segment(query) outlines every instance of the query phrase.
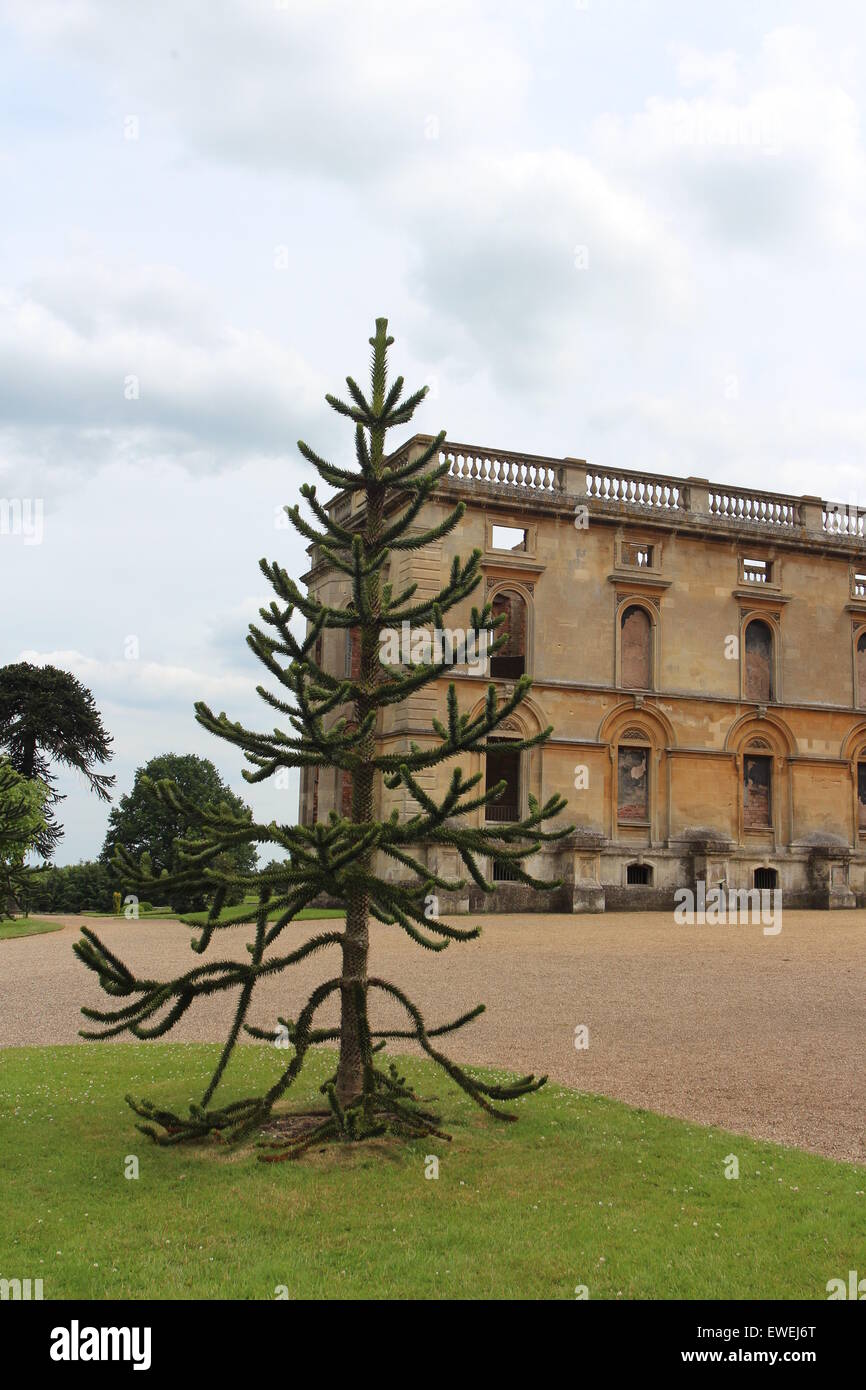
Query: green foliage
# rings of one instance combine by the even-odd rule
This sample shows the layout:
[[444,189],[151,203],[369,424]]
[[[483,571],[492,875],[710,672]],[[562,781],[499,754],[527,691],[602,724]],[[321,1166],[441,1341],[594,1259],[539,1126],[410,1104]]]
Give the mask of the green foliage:
[[[107,832],[100,858],[107,865],[112,864],[121,848],[125,859],[139,862],[144,855],[148,856],[153,877],[175,875],[180,868],[185,839],[202,807],[224,805],[231,815],[249,819],[252,814],[244,802],[225,785],[212,761],[191,754],[181,755],[168,753],[155,757],[136,772],[132,791],[120,799],[109,815]],[[258,858],[253,844],[238,843],[226,850],[218,862],[226,873],[253,874]],[[207,890],[202,886],[195,888],[176,888],[160,896],[177,912],[202,911],[207,903]],[[194,815],[188,814],[179,804],[154,797],[149,790],[151,784],[169,780],[185,801],[197,808]],[[243,891],[237,887],[227,895],[227,902],[242,901]],[[133,884],[124,881],[124,891],[129,891]]]
[[34,871],[30,884],[29,903],[32,910],[49,913],[110,912],[114,907],[114,877],[109,867],[97,861],[82,861],[75,865],[61,866],[47,866]]
[[46,829],[45,806],[49,790],[38,780],[29,781],[15,771],[6,758],[0,758],[0,917],[11,914],[13,904],[26,905],[29,884],[32,872],[26,865],[26,858],[35,848]]
[[41,781],[49,790],[46,806],[46,822],[37,839],[36,848],[43,858],[49,859],[64,833],[61,827],[50,809],[64,798],[56,791],[55,765],[75,769],[85,777],[92,791],[102,800],[109,800],[114,777],[95,771],[95,765],[110,761],[112,739],[106,732],[90,691],[71,674],[51,666],[38,667],[23,661],[0,668],[0,746],[6,749],[12,767],[28,780]]
[[[541,805],[530,796],[528,816],[520,823],[466,824],[467,817],[502,794],[505,784],[479,792],[482,774],[466,775],[458,762],[461,754],[486,752],[488,738],[523,700],[532,682],[524,676],[501,702],[492,683],[480,715],[460,713],[454,683],[448,687],[446,722],[433,721],[433,746],[383,752],[376,735],[378,713],[448,673],[448,659],[407,667],[384,664],[381,635],[408,622],[416,629],[443,627],[444,614],[468,598],[481,583],[480,550],[454,560],[446,585],[430,599],[415,599],[415,584],[398,593],[381,576],[391,551],[422,548],[455,530],[463,513],[463,503],[420,535],[411,527],[449,465],[437,459],[444,432],[416,457],[385,453],[387,431],[408,425],[427,388],[403,398],[403,378],[387,383],[388,321],[379,318],[374,334],[369,398],[347,377],[349,402],[326,396],[331,407],[354,424],[356,468],[333,465],[299,440],[299,450],[327,484],[359,496],[350,520],[341,526],[320,502],[311,483],[300,488],[316,525],[302,517],[298,506],[285,509],[293,525],[328,565],[346,577],[350,597],[342,607],[328,607],[300,589],[278,562],[260,561],[275,596],[246,640],[281,693],[259,686],[258,693],[283,726],[254,733],[200,702],[195,706],[199,725],[244,752],[246,780],[255,784],[289,768],[338,769],[352,780],[351,816],[332,813],[325,825],[258,824],[224,800],[208,805],[167,778],[141,780],[158,805],[191,825],[166,878],[159,877],[160,862],[133,855],[121,838],[114,858],[122,877],[154,895],[206,896],[210,915],[191,945],[202,956],[227,923],[220,916],[230,893],[253,891],[258,900],[231,917],[256,924],[248,961],[217,959],[164,982],[136,975],[87,928],[74,949],[113,1001],[111,1008],[81,1010],[97,1027],[82,1036],[156,1038],[167,1033],[199,997],[235,990],[235,1015],[217,1066],[199,1102],[185,1119],[146,1100],[128,1099],[150,1137],[169,1145],[216,1131],[236,1139],[259,1128],[297,1078],[312,1045],[339,1041],[337,1072],[321,1088],[325,1100],[315,1126],[269,1140],[266,1162],[292,1158],[326,1138],[360,1139],[390,1132],[406,1136],[441,1135],[437,1115],[421,1104],[393,1067],[380,1066],[380,1054],[388,1039],[413,1040],[482,1110],[505,1120],[515,1116],[498,1103],[516,1100],[543,1086],[544,1077],[493,1085],[466,1072],[438,1048],[438,1039],[476,1018],[484,1005],[430,1029],[417,1006],[396,984],[368,972],[368,918],[405,931],[419,946],[434,951],[478,936],[479,928],[454,928],[429,910],[432,890],[458,891],[466,884],[431,872],[415,855],[419,843],[455,849],[472,881],[491,893],[480,864],[489,857],[508,863],[518,881],[539,889],[554,886],[529,875],[523,862],[545,842],[569,834],[570,827],[541,829],[566,806],[558,795]],[[247,1022],[257,981],[318,953],[340,953],[340,966],[316,988],[295,1018],[259,1026]],[[211,1102],[242,1031],[261,1039],[288,1043],[287,1066],[266,1093],[212,1109]],[[345,929],[321,931],[278,955],[272,949],[301,912],[321,894],[346,905]],[[316,661],[316,641],[323,631],[354,629],[359,638],[360,672],[344,678],[326,670]],[[287,856],[257,872],[242,873],[225,862],[236,847],[257,844]],[[403,820],[396,810],[383,822],[374,816],[376,782],[403,790],[418,809]],[[406,1027],[373,1028],[368,1011],[371,996],[397,1003]],[[503,647],[490,603],[472,610],[471,627],[494,637],[491,652]],[[447,762],[453,770],[441,799],[426,790],[418,775]],[[339,1027],[319,1026],[315,1017],[329,999],[340,999]],[[377,854],[400,866],[401,881],[375,874]],[[519,751],[547,740],[549,729],[512,747]],[[306,619],[306,635],[297,636],[295,618]]]

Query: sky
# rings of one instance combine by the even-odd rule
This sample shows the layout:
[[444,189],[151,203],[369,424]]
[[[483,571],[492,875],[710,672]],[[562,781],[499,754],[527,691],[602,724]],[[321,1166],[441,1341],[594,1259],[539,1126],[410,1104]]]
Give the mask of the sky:
[[[313,471],[296,452],[298,438],[342,464],[352,460],[352,431],[323,402],[351,374],[364,379],[374,318],[389,317],[394,368],[431,391],[413,425],[456,441],[866,503],[864,363],[866,211],[866,10],[852,3],[553,0],[349,0],[0,0],[0,662],[48,662],[73,672],[91,689],[114,742],[117,795],[130,791],[136,767],[165,751],[206,755],[263,819],[296,820],[298,784],[246,786],[238,753],[197,728],[192,709],[197,698],[257,729],[273,724],[255,691],[260,669],[244,644],[247,625],[270,595],[257,563],[265,555],[300,576],[307,555],[281,513]],[[63,777],[61,864],[98,855],[109,812],[74,775]]]

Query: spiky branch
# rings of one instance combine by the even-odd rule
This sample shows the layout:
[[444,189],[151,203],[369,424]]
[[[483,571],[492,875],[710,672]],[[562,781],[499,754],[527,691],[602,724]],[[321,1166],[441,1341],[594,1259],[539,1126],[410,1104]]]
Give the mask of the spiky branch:
[[[352,811],[313,825],[260,824],[223,806],[196,806],[168,781],[153,784],[150,794],[186,816],[193,827],[180,848],[180,870],[158,886],[204,893],[212,906],[191,948],[202,955],[218,933],[241,922],[255,925],[248,961],[218,960],[166,981],[141,976],[126,967],[88,928],[74,948],[117,1006],[81,1010],[96,1027],[84,1037],[162,1037],[204,995],[237,989],[238,1000],[226,1043],[199,1104],[184,1118],[128,1097],[148,1134],[166,1144],[217,1131],[236,1138],[260,1129],[298,1075],[310,1045],[338,1043],[337,1073],[322,1087],[327,1103],[311,1129],[267,1140],[267,1160],[293,1157],[323,1137],[361,1138],[383,1132],[440,1133],[438,1118],[419,1104],[393,1065],[384,1071],[375,1060],[388,1039],[413,1039],[480,1107],[501,1119],[515,1118],[497,1104],[535,1091],[546,1079],[527,1075],[508,1087],[489,1087],[460,1068],[430,1041],[472,1021],[484,1005],[429,1030],[418,1007],[396,984],[368,974],[369,918],[403,929],[417,944],[434,951],[479,936],[479,927],[459,928],[440,920],[433,890],[458,891],[467,883],[429,870],[411,851],[421,842],[455,849],[472,880],[487,893],[495,890],[480,868],[485,857],[508,862],[514,878],[536,889],[557,886],[529,875],[523,861],[570,828],[541,829],[566,806],[557,795],[542,805],[530,796],[528,816],[518,822],[466,825],[466,818],[503,794],[506,783],[478,792],[480,778],[454,766],[443,795],[425,790],[417,774],[488,747],[488,740],[523,700],[532,682],[524,676],[502,702],[491,683],[482,710],[473,716],[460,712],[454,683],[449,684],[444,721],[433,720],[434,744],[385,754],[376,739],[381,710],[403,701],[450,670],[452,653],[411,665],[384,662],[382,636],[408,622],[413,630],[441,630],[444,614],[470,597],[481,582],[480,550],[453,561],[447,581],[434,597],[417,599],[414,583],[397,593],[381,576],[392,550],[418,550],[454,531],[465,510],[462,502],[421,534],[410,530],[449,465],[438,462],[444,431],[414,457],[385,454],[386,432],[408,423],[428,388],[404,398],[402,377],[387,385],[388,321],[379,318],[373,339],[369,397],[348,377],[346,401],[327,395],[329,406],[355,424],[355,469],[338,468],[300,441],[299,450],[327,485],[363,496],[351,522],[342,526],[308,483],[300,488],[314,521],[287,507],[292,524],[328,564],[346,576],[347,599],[343,607],[330,607],[302,590],[277,562],[260,561],[275,594],[246,639],[277,688],[256,687],[281,724],[259,734],[198,702],[195,716],[205,730],[243,750],[248,782],[260,782],[287,768],[339,768],[352,779]],[[321,951],[339,950],[341,967],[315,989],[297,1017],[269,1030],[247,1021],[257,983]],[[292,1052],[282,1076],[267,1093],[212,1110],[211,1101],[241,1034],[280,1042]],[[317,933],[291,950],[272,950],[303,908],[323,894],[346,905],[345,928]],[[337,678],[316,656],[323,632],[350,629],[358,634],[360,660],[357,675]],[[285,856],[259,872],[243,875],[226,867],[225,850],[245,843],[266,844]],[[411,816],[375,819],[374,796],[377,778],[390,790],[403,786],[418,808]],[[396,1001],[408,1018],[406,1029],[375,1030],[367,1013],[372,993]],[[507,641],[489,604],[471,610],[471,627],[495,654]],[[116,862],[126,881],[146,891],[154,883],[148,862],[134,863],[121,847]],[[316,1014],[336,995],[340,1003],[339,1027],[315,1026]],[[402,866],[400,881],[386,880],[374,871],[378,854]],[[225,898],[240,888],[257,901],[226,913]],[[549,738],[550,729],[509,746],[528,750]],[[298,614],[307,624],[303,637],[296,632]]]

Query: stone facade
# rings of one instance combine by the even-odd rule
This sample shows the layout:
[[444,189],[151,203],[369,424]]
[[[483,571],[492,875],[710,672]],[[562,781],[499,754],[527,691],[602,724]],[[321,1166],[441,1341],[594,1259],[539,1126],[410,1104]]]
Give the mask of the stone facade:
[[[866,530],[863,513],[810,496],[796,497],[684,479],[594,468],[582,460],[545,458],[446,443],[451,469],[417,521],[419,532],[440,520],[458,498],[468,505],[458,531],[419,552],[394,554],[390,578],[398,590],[416,581],[419,596],[434,593],[446,579],[454,555],[482,550],[483,586],[461,610],[448,613],[449,627],[468,626],[472,602],[491,599],[513,629],[507,650],[485,675],[454,669],[462,710],[479,708],[491,678],[505,694],[523,669],[533,676],[533,690],[502,734],[491,782],[505,775],[509,788],[491,815],[504,820],[525,813],[529,791],[542,800],[557,791],[568,798],[573,835],[538,854],[529,869],[565,885],[544,895],[504,881],[496,893],[497,910],[595,910],[672,906],[674,889],[701,881],[734,889],[778,886],[788,906],[866,906]],[[446,680],[383,713],[380,744],[391,751],[434,740],[430,720],[443,716]],[[301,819],[308,820],[345,804],[341,773],[301,778]],[[306,581],[320,600],[335,604],[346,600],[346,579],[318,559],[313,547]],[[323,660],[334,673],[351,669],[352,647],[341,632],[324,636]],[[509,756],[507,739],[534,734],[549,725],[555,730],[545,746]],[[428,862],[446,875],[461,876],[455,855],[421,845]],[[414,810],[404,791],[381,790],[380,815]],[[478,910],[490,905],[474,886],[445,906]],[[330,503],[344,523],[361,517],[344,494]],[[448,765],[426,774],[431,791],[444,790]],[[418,451],[429,439],[418,435],[399,452]],[[463,760],[484,773],[481,753]],[[382,862],[377,871],[391,876],[396,866]]]

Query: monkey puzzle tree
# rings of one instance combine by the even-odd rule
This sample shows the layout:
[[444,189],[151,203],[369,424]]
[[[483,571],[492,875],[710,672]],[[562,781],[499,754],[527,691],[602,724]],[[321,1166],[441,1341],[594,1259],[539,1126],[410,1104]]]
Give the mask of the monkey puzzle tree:
[[[444,432],[414,459],[385,453],[387,431],[408,424],[427,387],[404,399],[402,377],[387,383],[387,319],[378,319],[373,339],[370,398],[348,377],[349,403],[327,395],[329,406],[354,423],[356,468],[336,467],[299,441],[300,452],[328,485],[361,497],[352,521],[339,525],[307,483],[300,490],[317,524],[304,520],[297,505],[286,510],[294,526],[346,580],[348,596],[343,607],[328,607],[302,591],[277,562],[260,562],[276,596],[249,630],[248,643],[281,691],[257,687],[260,697],[289,724],[256,734],[198,702],[195,715],[203,728],[241,748],[248,763],[245,780],[256,784],[288,767],[341,769],[352,779],[351,815],[331,813],[327,822],[309,825],[258,824],[224,804],[196,805],[167,780],[151,786],[156,799],[183,811],[195,828],[184,839],[172,888],[207,893],[211,908],[192,949],[203,954],[222,928],[245,921],[256,927],[248,961],[219,960],[163,982],[130,971],[88,928],[74,949],[118,1003],[117,1008],[81,1011],[102,1027],[84,1037],[110,1037],[126,1031],[141,1039],[163,1036],[200,996],[231,989],[239,990],[233,1021],[213,1075],[187,1118],[126,1097],[157,1142],[174,1143],[216,1131],[234,1139],[260,1128],[297,1077],[311,1044],[338,1043],[336,1074],[322,1087],[327,1103],[314,1118],[264,1141],[266,1162],[290,1158],[324,1138],[366,1138],[388,1130],[406,1135],[441,1134],[438,1117],[420,1104],[392,1062],[386,1071],[378,1058],[388,1039],[413,1040],[481,1107],[500,1118],[516,1118],[496,1105],[536,1091],[546,1080],[529,1075],[510,1085],[487,1085],[450,1060],[432,1041],[478,1017],[484,1005],[429,1029],[417,1004],[396,984],[369,972],[369,917],[405,931],[418,945],[436,952],[480,933],[446,924],[431,909],[432,889],[457,890],[465,885],[430,871],[412,852],[419,842],[454,848],[476,884],[492,892],[478,863],[481,855],[507,862],[517,879],[538,889],[556,886],[532,877],[522,864],[543,842],[568,834],[568,828],[545,831],[539,827],[566,806],[558,795],[542,806],[530,797],[528,816],[519,822],[472,826],[465,818],[504,791],[505,783],[477,793],[482,774],[466,776],[457,765],[441,798],[422,788],[417,775],[475,749],[485,751],[488,737],[523,700],[532,681],[524,675],[501,703],[492,684],[480,715],[460,714],[454,684],[448,686],[446,721],[434,721],[434,746],[383,753],[376,735],[379,712],[439,678],[453,663],[452,653],[411,665],[386,663],[387,635],[404,624],[441,631],[443,615],[471,595],[481,580],[480,551],[453,561],[447,582],[435,598],[414,601],[415,584],[396,594],[381,574],[391,551],[417,550],[453,531],[465,511],[462,503],[422,535],[410,529],[448,466],[437,461]],[[319,984],[295,1017],[265,1029],[247,1021],[257,981],[331,948],[340,954],[340,967]],[[267,1093],[212,1109],[211,1102],[242,1031],[293,1048],[287,1067]],[[305,906],[323,892],[346,905],[345,928],[318,932],[282,955],[271,951]],[[349,677],[335,676],[316,658],[318,638],[325,630],[357,632],[360,669]],[[226,850],[253,843],[280,848],[287,856],[254,873],[225,868]],[[374,795],[378,778],[390,789],[405,787],[419,809],[402,820],[397,810],[377,820]],[[405,1028],[376,1027],[368,1012],[372,995],[395,1000],[408,1019]],[[117,864],[126,879],[146,889],[153,883],[147,861],[135,865],[120,847]],[[491,652],[499,648],[492,608],[472,609],[472,630],[492,637]],[[374,873],[377,854],[398,863],[407,876],[396,883]],[[239,888],[257,897],[254,907],[224,913],[226,896]],[[339,996],[339,1024],[318,1026],[315,1015],[333,996]],[[549,729],[512,747],[528,748],[549,738]],[[295,613],[307,621],[305,636],[291,629]]]
[[25,661],[0,668],[0,747],[7,749],[10,765],[26,779],[41,782],[48,790],[45,806],[45,824],[38,837],[35,848],[46,859],[50,859],[63,835],[63,829],[54,816],[52,808],[65,798],[56,789],[56,779],[52,769],[55,764],[74,769],[83,775],[92,791],[102,800],[108,801],[116,778],[95,770],[95,765],[107,763],[112,757],[112,739],[105,729],[91,692],[70,673],[51,666],[37,667]]

